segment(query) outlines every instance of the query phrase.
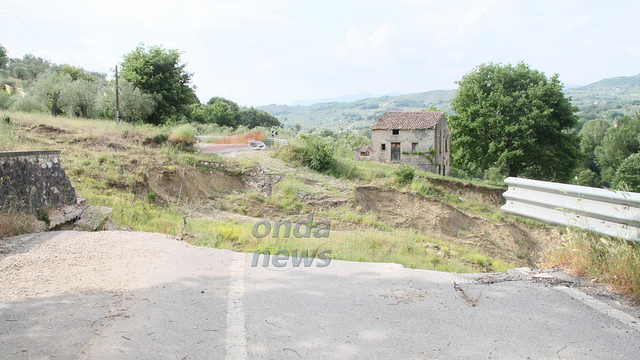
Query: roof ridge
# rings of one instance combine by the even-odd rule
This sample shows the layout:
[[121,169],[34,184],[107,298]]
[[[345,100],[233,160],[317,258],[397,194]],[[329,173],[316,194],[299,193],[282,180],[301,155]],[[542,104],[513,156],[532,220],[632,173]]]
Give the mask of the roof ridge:
[[373,130],[379,130],[400,129],[409,130],[430,129],[435,128],[439,121],[444,118],[446,121],[445,112],[441,111],[399,111],[394,110],[390,111],[386,111],[376,122],[371,128]]

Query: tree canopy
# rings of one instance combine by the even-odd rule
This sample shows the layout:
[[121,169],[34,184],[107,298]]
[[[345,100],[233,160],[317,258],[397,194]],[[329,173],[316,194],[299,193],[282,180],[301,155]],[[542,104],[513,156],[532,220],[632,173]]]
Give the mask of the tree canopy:
[[9,61],[9,60],[6,49],[3,45],[0,44],[0,69],[4,69],[5,68]]
[[276,117],[263,110],[259,110],[252,107],[241,107],[236,103],[222,97],[212,97],[206,104],[193,106],[191,117],[194,121],[202,123],[213,123],[221,126],[225,126],[235,128],[239,126],[246,126],[250,129],[260,126],[269,128],[272,127],[281,127],[282,125]]
[[159,46],[153,46],[146,48],[142,44],[133,51],[125,56],[122,65],[122,77],[137,88],[148,94],[157,95],[158,99],[152,113],[146,121],[155,124],[165,123],[168,119],[177,115],[187,115],[190,109],[190,105],[198,103],[194,90],[190,85],[192,74],[185,71],[186,64],[180,62],[180,53],[176,50],[163,48]]
[[585,182],[580,185],[596,185],[601,183],[602,185],[616,187],[620,181],[616,180],[617,172],[621,167],[624,161],[631,156],[640,152],[640,113],[634,117],[624,116],[620,118],[616,119],[615,126],[608,125],[604,120],[592,120],[586,123],[580,133],[582,144],[582,148],[587,158],[583,167],[592,170],[596,176],[597,182],[593,183]]
[[577,118],[574,114],[577,110],[563,94],[563,86],[556,74],[548,78],[541,72],[521,62],[515,66],[490,63],[476,67],[457,82],[459,89],[450,104],[456,113],[450,119],[453,163],[461,167],[476,167],[483,170],[498,166],[508,176],[522,176],[547,180],[566,181],[573,176],[573,171],[580,161],[579,138],[568,131],[577,125]]

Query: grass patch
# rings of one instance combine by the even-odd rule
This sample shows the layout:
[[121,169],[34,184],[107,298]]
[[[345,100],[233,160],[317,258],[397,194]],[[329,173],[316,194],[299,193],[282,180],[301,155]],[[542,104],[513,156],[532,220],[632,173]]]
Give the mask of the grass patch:
[[278,183],[275,187],[271,197],[270,197],[265,201],[288,213],[298,213],[304,209],[304,205],[298,196],[299,192],[307,190],[307,186],[297,179],[292,177],[287,177]]
[[391,230],[391,228],[386,225],[382,222],[378,220],[378,215],[372,212],[363,213],[350,207],[342,206],[343,207],[334,208],[327,210],[326,213],[330,218],[346,222],[368,226],[381,230]]
[[583,230],[572,228],[568,228],[557,235],[545,254],[542,261],[545,266],[561,265],[579,274],[610,285],[623,293],[631,295],[640,301],[640,244],[606,236]]
[[18,235],[33,232],[37,227],[36,219],[34,216],[20,213],[0,213],[0,238]]

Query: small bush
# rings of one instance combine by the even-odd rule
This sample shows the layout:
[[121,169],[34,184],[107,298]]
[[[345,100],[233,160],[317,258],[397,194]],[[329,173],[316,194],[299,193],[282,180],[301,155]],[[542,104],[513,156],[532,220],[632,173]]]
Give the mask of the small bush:
[[164,143],[168,139],[167,135],[163,134],[158,134],[153,137],[153,142],[158,145],[160,145]]
[[396,181],[397,181],[401,184],[405,185],[410,184],[413,180],[415,176],[415,169],[411,166],[406,164],[401,166],[393,172],[396,177]]
[[173,143],[173,144],[181,146],[184,148],[188,148],[194,145],[196,140],[195,138],[196,132],[196,128],[189,124],[186,124],[175,127],[167,139]]

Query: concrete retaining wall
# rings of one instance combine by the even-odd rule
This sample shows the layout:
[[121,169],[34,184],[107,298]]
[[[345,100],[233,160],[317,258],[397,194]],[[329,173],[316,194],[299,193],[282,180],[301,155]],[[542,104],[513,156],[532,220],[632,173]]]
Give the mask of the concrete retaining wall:
[[26,151],[0,152],[0,212],[15,211],[33,213],[61,207],[65,205],[75,205],[77,201],[76,193],[59,160],[60,151]]

